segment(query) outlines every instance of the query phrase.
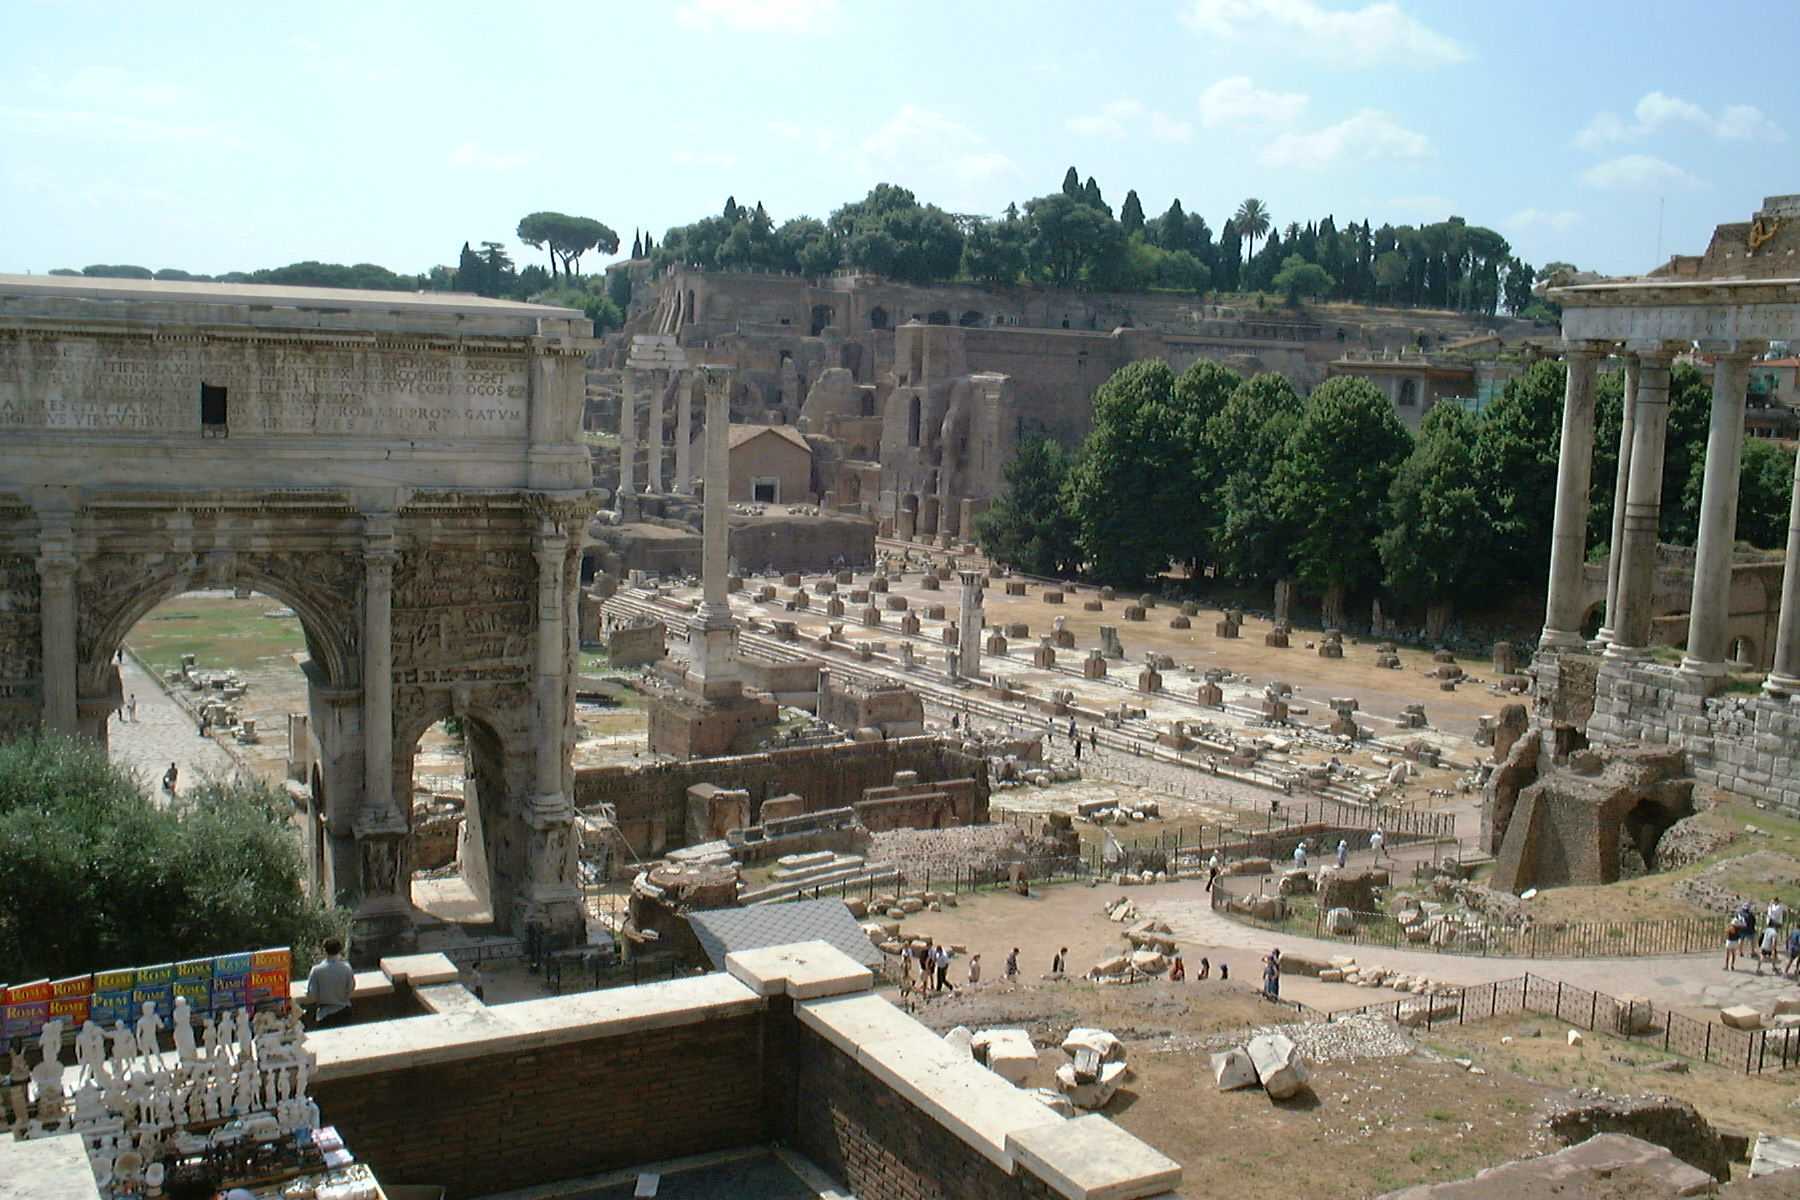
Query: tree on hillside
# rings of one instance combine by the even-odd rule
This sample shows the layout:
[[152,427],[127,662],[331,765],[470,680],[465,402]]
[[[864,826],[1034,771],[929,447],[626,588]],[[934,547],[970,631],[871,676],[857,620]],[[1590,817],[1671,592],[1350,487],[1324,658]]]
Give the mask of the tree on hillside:
[[1068,453],[1059,443],[1044,437],[1029,437],[1019,443],[1016,453],[1004,469],[1005,490],[976,520],[976,538],[985,553],[994,561],[1038,575],[1067,575],[1079,571],[1080,555],[1076,542],[1076,525],[1063,505],[1072,462]]
[[557,259],[561,260],[562,273],[572,278],[579,273],[579,260],[586,252],[597,249],[606,254],[616,253],[620,243],[616,232],[597,220],[555,212],[537,212],[520,219],[516,232],[521,241],[536,248],[548,248],[552,255],[552,276],[556,274]]
[[30,736],[0,747],[0,977],[28,980],[289,944],[300,963],[311,961],[324,937],[344,932],[348,915],[306,897],[304,871],[290,800],[264,784],[201,783],[187,789],[180,807],[163,807],[92,741],[44,734]]
[[1120,210],[1120,222],[1127,236],[1142,233],[1145,226],[1145,219],[1141,203],[1135,190],[1129,190]]
[[1082,191],[1082,201],[1090,206],[1104,211],[1109,218],[1113,215],[1110,207],[1105,202],[1098,184],[1094,177],[1090,176],[1084,185]]
[[1102,210],[1060,194],[1053,194],[1028,201],[1025,208],[1032,228],[1028,251],[1033,269],[1047,282],[1064,287],[1077,285],[1098,263],[1102,266],[1123,253],[1125,238],[1121,227]]
[[1210,359],[1198,359],[1176,379],[1172,394],[1175,424],[1167,451],[1171,477],[1157,489],[1156,508],[1177,530],[1170,542],[1170,557],[1197,571],[1215,557],[1208,534],[1214,522],[1212,506],[1227,466],[1205,453],[1207,431],[1245,382],[1238,373]]
[[631,252],[631,259],[634,260],[640,259],[643,255],[642,237],[640,232],[634,230],[634,239]]
[[1028,233],[1023,222],[1013,217],[995,221],[977,221],[968,230],[963,243],[962,271],[973,279],[991,286],[1010,286],[1016,283],[1028,265],[1027,244]]
[[1228,291],[1237,290],[1243,283],[1242,270],[1243,266],[1242,239],[1234,220],[1228,219],[1221,230],[1218,243],[1216,283],[1220,289]]
[[1411,438],[1386,397],[1368,381],[1350,377],[1328,379],[1308,397],[1295,428],[1272,473],[1269,486],[1276,512],[1295,537],[1292,547],[1296,572],[1302,582],[1322,592],[1322,616],[1327,625],[1342,624],[1349,592],[1376,582],[1380,568],[1376,545],[1386,499],[1399,464],[1411,450]]
[[1290,255],[1285,259],[1281,270],[1277,272],[1272,281],[1273,286],[1283,293],[1289,306],[1297,306],[1301,298],[1318,296],[1329,292],[1335,282],[1322,267],[1308,261],[1298,255]]
[[1174,199],[1167,211],[1154,223],[1152,240],[1163,249],[1172,251],[1186,248],[1189,244],[1188,220],[1179,199]]
[[1062,194],[1072,200],[1079,200],[1083,199],[1082,183],[1078,172],[1072,164],[1067,170],[1061,185]]
[[1245,258],[1254,260],[1256,240],[1269,233],[1271,226],[1270,214],[1262,201],[1254,197],[1243,200],[1233,218],[1238,234],[1250,244]]
[[1426,414],[1413,449],[1400,466],[1387,499],[1385,526],[1376,539],[1386,584],[1401,600],[1427,607],[1426,628],[1440,631],[1448,625],[1452,604],[1483,595],[1492,589],[1490,525],[1474,469],[1473,449],[1478,419],[1457,403],[1439,403]]

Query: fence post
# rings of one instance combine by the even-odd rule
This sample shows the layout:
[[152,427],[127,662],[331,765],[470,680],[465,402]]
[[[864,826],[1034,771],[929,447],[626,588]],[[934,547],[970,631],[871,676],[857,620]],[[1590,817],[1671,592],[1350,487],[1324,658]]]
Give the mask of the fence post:
[[1563,984],[1558,980],[1555,1002],[1554,1019],[1560,1020],[1560,1003],[1562,996]]
[[1665,1009],[1665,1037],[1663,1047],[1665,1054],[1669,1050],[1672,1027],[1672,1012]]
[[1711,1029],[1712,1027],[1710,1022],[1705,1022],[1705,1028],[1706,1032],[1705,1041],[1703,1048],[1703,1062],[1710,1063],[1710,1051]]
[[1597,1018],[1597,1002],[1599,993],[1595,990],[1592,994],[1590,1009],[1590,1023],[1588,1027],[1589,1031],[1595,1031]]

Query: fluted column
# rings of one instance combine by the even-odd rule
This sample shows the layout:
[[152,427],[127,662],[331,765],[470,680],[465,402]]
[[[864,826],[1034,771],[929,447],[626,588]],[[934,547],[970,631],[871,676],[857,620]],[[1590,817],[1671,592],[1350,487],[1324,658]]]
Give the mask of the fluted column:
[[1660,350],[1640,353],[1629,489],[1622,535],[1617,617],[1614,622],[1614,636],[1605,653],[1610,658],[1636,659],[1646,657],[1652,631],[1652,602],[1668,411],[1670,353]]
[[620,452],[620,481],[619,492],[615,507],[625,516],[635,512],[636,498],[635,463],[637,451],[637,439],[636,398],[639,385],[637,369],[627,364],[621,371],[621,397],[619,430]]
[[1566,379],[1545,625],[1539,644],[1546,649],[1580,649],[1585,645],[1580,630],[1582,611],[1581,584],[1592,455],[1594,401],[1593,386],[1600,355],[1596,350],[1585,346],[1569,348],[1566,355]]
[[677,495],[691,495],[693,490],[691,461],[692,413],[691,379],[679,376],[674,390],[677,407],[676,420],[675,474],[673,489]]
[[689,683],[707,699],[727,699],[741,692],[736,661],[736,629],[728,598],[729,550],[729,392],[731,375],[728,367],[700,367],[706,393],[702,551],[702,601],[697,620],[689,625]]
[[1750,352],[1734,350],[1715,359],[1710,428],[1706,454],[1687,647],[1681,666],[1682,672],[1711,679],[1726,674],[1732,551],[1734,543]]
[[73,736],[79,733],[76,576],[78,563],[73,552],[73,531],[66,525],[56,528],[47,528],[42,536],[37,567],[40,578],[40,629],[41,641],[42,721],[48,730]]
[[392,622],[392,576],[396,553],[392,515],[382,514],[366,517],[364,553],[365,579],[363,662],[364,799],[360,809],[363,823],[383,827],[400,815],[393,797]]
[[1618,586],[1625,511],[1628,498],[1632,443],[1635,424],[1635,396],[1638,379],[1639,363],[1635,353],[1624,356],[1624,367],[1621,397],[1621,424],[1607,561],[1607,586],[1603,623],[1589,648],[1602,651],[1613,639],[1618,600]]
[[1791,501],[1781,602],[1772,669],[1765,681],[1764,689],[1771,696],[1790,698],[1800,704],[1800,459],[1797,459]]

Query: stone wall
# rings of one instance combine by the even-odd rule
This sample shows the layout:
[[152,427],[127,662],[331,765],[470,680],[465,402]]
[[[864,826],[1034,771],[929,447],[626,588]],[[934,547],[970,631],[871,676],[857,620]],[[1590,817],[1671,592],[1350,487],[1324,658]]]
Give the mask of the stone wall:
[[872,688],[846,683],[833,674],[828,680],[817,715],[839,729],[848,731],[863,728],[878,728],[891,737],[916,735],[924,732],[924,716],[923,701],[915,691],[902,685]]
[[771,797],[794,792],[803,798],[807,812],[850,806],[864,798],[865,789],[892,785],[896,771],[915,770],[921,780],[974,779],[977,785],[971,820],[978,823],[988,820],[989,785],[986,760],[952,748],[937,737],[911,737],[886,741],[799,748],[715,759],[576,769],[574,791],[577,808],[603,803],[614,805],[620,831],[639,855],[658,854],[676,844],[686,825],[686,788],[703,781],[751,793],[753,819],[760,819],[762,802]]
[[1800,816],[1800,705],[1761,696],[1726,695],[1708,699],[1699,682],[1663,665],[1608,662],[1598,672],[1595,708],[1586,730],[1595,742],[1642,741],[1673,746],[1686,751],[1690,772],[1700,782],[1777,806],[1790,815]]
[[613,667],[626,667],[653,663],[665,657],[666,629],[659,621],[646,624],[616,628],[608,636],[605,644],[609,665]]
[[866,790],[863,799],[853,806],[862,824],[873,832],[905,828],[944,828],[974,823],[979,803],[979,793],[974,779],[960,779],[872,788]]

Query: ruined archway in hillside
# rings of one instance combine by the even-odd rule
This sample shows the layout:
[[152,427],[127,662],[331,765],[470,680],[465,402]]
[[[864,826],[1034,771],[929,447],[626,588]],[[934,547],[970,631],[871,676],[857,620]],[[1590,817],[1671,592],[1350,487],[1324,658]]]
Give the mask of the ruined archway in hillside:
[[885,330],[889,328],[890,318],[886,308],[877,305],[869,312],[869,320],[870,328],[876,330]]
[[966,310],[959,318],[957,324],[962,327],[972,327],[981,326],[983,319],[983,314],[974,310]]
[[834,320],[833,306],[826,304],[816,304],[811,307],[811,314],[810,335],[816,337],[833,324]]
[[920,444],[921,424],[921,400],[919,396],[913,395],[908,399],[907,422],[907,446],[916,447]]

